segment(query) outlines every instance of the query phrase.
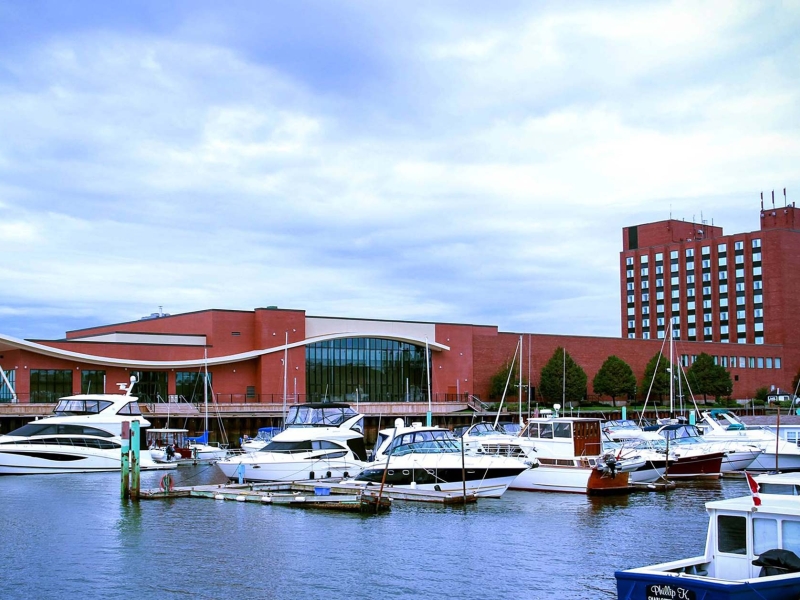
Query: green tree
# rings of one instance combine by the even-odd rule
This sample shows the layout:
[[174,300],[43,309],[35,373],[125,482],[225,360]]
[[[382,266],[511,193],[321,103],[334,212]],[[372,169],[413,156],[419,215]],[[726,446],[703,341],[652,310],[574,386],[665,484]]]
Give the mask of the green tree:
[[[657,394],[662,402],[665,395],[668,395],[670,390],[670,366],[669,359],[659,352],[649,361],[645,369],[641,387],[642,390],[646,390],[648,394]],[[678,367],[674,364],[671,372],[678,373]]]
[[607,358],[593,379],[593,389],[595,394],[607,395],[611,397],[613,406],[616,406],[615,399],[619,396],[636,394],[636,378],[631,368],[625,361],[614,355]]
[[762,404],[766,402],[767,397],[769,393],[769,389],[766,387],[760,387],[756,389],[754,394],[753,399],[761,402]]
[[[504,390],[506,390],[506,384],[508,381],[508,388],[506,392],[506,398],[517,396],[519,387],[519,371],[516,363],[512,371],[510,361],[504,364],[490,379],[489,399],[498,399],[502,398]],[[523,390],[528,382],[523,378]],[[511,369],[511,376],[509,381],[509,372]]]
[[701,353],[695,360],[687,372],[687,377],[692,387],[693,393],[703,394],[704,403],[707,396],[712,395],[717,401],[723,396],[729,396],[732,392],[733,385],[730,375],[726,369],[714,363],[713,357],[706,353]]
[[558,347],[550,359],[541,370],[539,391],[546,401],[560,402],[563,398],[568,401],[581,401],[585,396],[587,385],[587,376],[585,372],[562,347]]

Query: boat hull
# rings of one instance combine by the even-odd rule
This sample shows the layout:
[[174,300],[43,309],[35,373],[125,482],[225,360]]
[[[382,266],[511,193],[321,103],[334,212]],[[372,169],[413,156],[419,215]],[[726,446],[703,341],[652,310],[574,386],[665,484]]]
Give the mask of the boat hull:
[[670,465],[665,476],[670,479],[685,479],[720,478],[722,471],[722,462],[724,457],[724,453],[720,452],[680,457]]
[[286,457],[274,456],[270,453],[261,453],[255,452],[246,454],[215,463],[228,479],[237,480],[241,477],[245,481],[258,482],[281,481],[287,482],[325,478],[345,478],[353,475],[362,470],[366,464],[355,459],[343,457],[335,458],[311,458],[292,460],[286,460]]
[[[16,444],[14,448],[3,448],[0,452],[0,475],[59,474],[121,471],[121,449],[111,449],[76,448],[67,451],[64,445],[24,444]],[[156,466],[148,451],[142,450],[140,454],[140,468],[145,470]]]
[[744,580],[728,581],[704,577],[679,575],[675,573],[663,573],[627,571],[617,571],[615,575],[617,583],[617,600],[674,600],[678,598],[693,600],[781,600],[797,597],[800,584],[800,574],[785,575],[776,577],[758,578]]
[[562,492],[586,494],[623,493],[629,490],[629,472],[617,473],[614,477],[604,476],[601,470],[594,468],[571,466],[547,465],[539,465],[538,467],[527,470],[520,474],[510,485],[510,489],[528,491]]
[[775,452],[769,453],[765,451],[758,456],[749,466],[747,470],[756,471],[770,472],[778,470],[782,472],[793,471],[800,471],[800,455],[794,454],[786,454],[782,453],[778,454],[777,465],[776,464],[776,456]]

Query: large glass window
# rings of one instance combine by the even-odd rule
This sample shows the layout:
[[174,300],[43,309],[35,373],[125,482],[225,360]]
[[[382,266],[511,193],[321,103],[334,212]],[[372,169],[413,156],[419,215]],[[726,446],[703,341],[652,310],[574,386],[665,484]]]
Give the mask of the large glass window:
[[208,393],[208,398],[210,401],[212,392],[211,386],[212,382],[212,373],[208,372],[208,389],[204,385],[204,372],[176,372],[176,394],[183,397],[187,401],[195,403],[202,403],[205,399],[204,393]]
[[753,551],[755,555],[759,555],[768,550],[778,548],[778,533],[777,520],[764,518],[754,518],[753,523],[754,547]]
[[101,394],[105,393],[106,374],[105,371],[95,370],[83,370],[81,373],[81,393],[86,394]]
[[720,515],[718,518],[718,549],[720,552],[737,554],[746,554],[746,517]]
[[168,400],[167,389],[167,373],[162,371],[134,371],[130,373],[136,376],[137,380],[133,391],[133,395],[143,402],[150,403]]
[[5,370],[5,374],[11,387],[7,386],[4,380],[0,379],[0,402],[11,402],[14,398],[14,392],[16,388],[15,379],[15,369]]
[[359,401],[425,401],[427,397],[427,380],[430,367],[425,365],[425,348],[398,341],[375,338],[347,338],[320,342],[306,346],[306,390],[309,401],[355,401],[357,393]]
[[30,369],[30,403],[56,403],[60,397],[72,395],[72,370],[48,370]]

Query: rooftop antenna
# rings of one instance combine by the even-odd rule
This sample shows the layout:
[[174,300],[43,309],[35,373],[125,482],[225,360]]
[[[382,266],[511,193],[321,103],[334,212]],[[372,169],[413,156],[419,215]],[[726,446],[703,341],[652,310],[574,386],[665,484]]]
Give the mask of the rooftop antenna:
[[763,197],[763,190],[761,193],[761,208],[762,212],[764,210]]

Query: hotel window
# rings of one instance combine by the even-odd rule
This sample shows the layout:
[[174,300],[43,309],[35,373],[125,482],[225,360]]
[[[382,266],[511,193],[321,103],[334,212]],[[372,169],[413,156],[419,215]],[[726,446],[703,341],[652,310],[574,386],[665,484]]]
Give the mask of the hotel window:
[[704,330],[704,335],[707,336],[711,336],[712,334],[712,328],[710,327],[705,327]]
[[720,326],[720,333],[723,334],[727,334],[729,333],[729,329],[727,325],[724,325]]
[[658,313],[663,313],[664,311],[664,306],[665,305],[658,303],[656,309]]
[[672,263],[670,266],[670,271],[673,272],[678,272],[679,270],[679,265],[676,263]]
[[737,325],[737,333],[746,333],[746,324],[742,323],[741,323]]
[[727,271],[722,271],[718,273],[718,279],[722,281],[723,280],[727,280]]
[[736,255],[735,258],[735,262],[738,266],[738,264],[743,264],[744,262],[744,256],[742,255]]
[[649,307],[647,306],[643,306],[642,309],[642,314],[649,314]]
[[742,282],[740,282],[735,284],[735,288],[737,292],[743,292],[745,289],[745,284]]
[[663,327],[665,324],[665,320],[663,317],[659,317],[658,319],[657,317],[657,326],[659,327]]
[[718,263],[719,267],[722,267],[727,266],[727,258],[725,257],[719,257],[718,259]]
[[627,282],[627,290],[629,291],[633,291],[635,286],[633,282],[629,282],[628,284]]
[[628,295],[627,298],[627,302],[630,303],[634,303],[635,301],[635,296],[633,295]]
[[680,329],[673,329],[673,337],[676,339],[680,339],[681,334]]
[[737,320],[740,321],[745,319],[745,311],[743,310],[738,310],[736,314],[737,316]]
[[781,358],[777,357],[774,360],[775,367],[773,368],[780,369],[781,367]]
[[687,310],[695,310],[695,303],[694,301],[691,301],[687,302]]
[[711,262],[709,259],[706,259],[702,260],[702,268],[705,269],[710,268],[711,264]]
[[720,298],[719,300],[719,304],[721,308],[723,307],[727,307],[728,305],[728,299],[726,298]]
[[761,308],[757,309],[754,309],[754,317],[759,318],[763,317],[763,309],[759,309]]
[[656,253],[655,256],[655,261],[658,262],[664,261],[663,260],[663,253]]
[[687,322],[691,324],[691,323],[695,323],[695,315],[693,314],[689,314],[691,315],[687,315]]
[[767,357],[766,360],[766,368],[772,368],[773,366],[773,361],[771,357]]
[[656,299],[659,300],[663,300],[664,298],[664,292],[662,291],[658,291],[656,294]]
[[657,279],[656,282],[656,287],[663,287],[664,285],[664,280],[662,279]]
[[710,282],[711,280],[711,274],[709,273],[703,273],[702,276],[702,281],[705,282]]
[[761,240],[759,239],[753,239],[752,242],[752,247],[755,248],[760,248],[761,246]]
[[655,271],[656,275],[660,275],[663,274],[664,270],[662,265],[659,265],[655,267]]
[[633,307],[629,307],[628,310],[628,315],[631,316],[635,315],[635,308]]
[[678,298],[680,297],[680,293],[679,289],[672,289],[671,294],[672,298]]
[[632,279],[634,276],[634,272],[632,269],[628,269],[626,274],[627,278]]
[[739,359],[739,365],[738,363],[739,368],[746,368],[746,358],[742,356],[740,356]]
[[672,277],[671,280],[671,285],[674,287],[679,285],[679,278],[677,277]]
[[673,259],[677,259],[678,257],[678,251],[676,250],[674,250],[670,252],[670,258]]
[[687,279],[686,280],[688,284],[693,284],[694,282],[694,275],[687,275]]
[[672,310],[673,312],[677,312],[680,310],[680,306],[679,303],[673,303],[672,306]]
[[755,368],[755,357],[748,357],[748,368]]
[[740,306],[745,305],[745,300],[744,296],[737,296],[736,301],[737,306]]
[[648,276],[648,269],[647,267],[643,267],[642,269],[641,267],[640,274],[643,278],[644,277]]
[[635,333],[631,332],[628,333],[628,338],[630,339],[634,339],[635,337]]
[[676,315],[672,317],[672,324],[675,325],[679,325],[680,323],[680,316],[678,315]]
[[701,252],[702,255],[709,255],[710,253],[710,247],[708,246],[704,247],[702,247]]
[[646,289],[650,286],[649,285],[647,280],[645,280],[641,282],[641,285],[642,289]]
[[626,265],[629,265],[627,266],[633,265],[634,262],[633,257],[630,256],[626,258]]
[[648,255],[641,255],[640,258],[640,263],[643,264],[647,263],[648,261]]
[[705,309],[709,309],[712,307],[712,303],[711,300],[704,300],[703,303],[703,308]]
[[704,286],[703,289],[703,294],[704,296],[711,295],[711,287],[709,286]]
[[687,297],[691,297],[690,298],[695,296],[695,289],[693,288],[687,288]]
[[661,331],[657,331],[657,338],[660,339],[664,339],[665,335],[665,332],[660,330]]
[[690,258],[694,257],[694,249],[690,248],[687,248],[685,254],[686,258]]
[[737,343],[742,344],[746,344],[746,337],[743,335],[739,335],[739,336],[737,339]]
[[760,276],[762,273],[762,267],[758,266],[754,267],[753,268],[753,275],[756,276]]
[[644,331],[642,335],[642,339],[650,339],[650,334],[648,331]]
[[727,284],[721,284],[719,287],[719,292],[722,293],[727,293],[728,289],[727,288]]
[[649,328],[650,324],[649,319],[644,319],[643,318],[642,323],[643,328]]
[[764,324],[760,322],[754,324],[754,329],[756,332],[763,333],[763,330]]
[[752,254],[752,261],[755,262],[760,262],[761,260],[761,254],[760,252],[756,252]]
[[643,293],[642,296],[642,301],[644,302],[648,302],[649,300],[649,294],[647,293]]
[[743,242],[741,241],[736,241],[734,245],[735,250],[743,250]]
[[753,300],[755,304],[759,304],[763,303],[763,296],[760,294],[758,294],[753,297]]
[[692,261],[687,261],[686,265],[686,269],[687,271],[691,271],[694,270],[694,262]]
[[757,368],[764,368],[764,358],[762,357],[758,357],[757,360]]
[[718,244],[718,253],[724,253],[727,251],[727,247],[725,243],[720,243],[722,244]]
[[696,335],[696,328],[692,327],[691,326],[688,330],[688,337],[695,337]]
[[764,344],[764,340],[763,336],[756,336],[754,339],[754,343],[757,344]]
[[630,329],[634,329],[635,327],[635,321],[633,320],[629,320],[628,323],[628,328]]
[[744,269],[736,269],[735,274],[736,278],[744,278]]
[[728,319],[728,313],[725,311],[721,312],[720,313],[720,320],[723,321],[727,321]]
[[754,280],[756,281],[753,281],[753,286],[754,290],[761,290],[763,285],[762,281],[758,280]]
[[704,314],[703,318],[704,322],[712,322],[713,318],[713,315],[710,313],[704,313]]
[[728,363],[728,357],[726,356],[722,356],[720,357],[721,361],[721,366],[726,367],[727,369]]

